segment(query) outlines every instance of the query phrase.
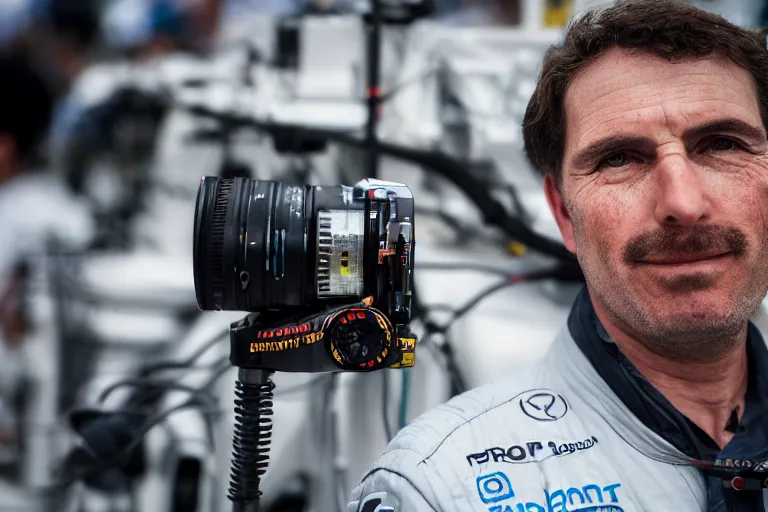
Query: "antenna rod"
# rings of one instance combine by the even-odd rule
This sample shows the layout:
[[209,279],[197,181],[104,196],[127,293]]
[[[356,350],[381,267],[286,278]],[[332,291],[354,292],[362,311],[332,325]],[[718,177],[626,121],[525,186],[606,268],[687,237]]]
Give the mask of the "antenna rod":
[[381,94],[380,87],[381,37],[382,21],[382,9],[381,0],[371,0],[371,14],[367,28],[367,90],[368,116],[366,134],[366,145],[368,152],[368,176],[372,178],[378,178],[379,154],[377,131]]

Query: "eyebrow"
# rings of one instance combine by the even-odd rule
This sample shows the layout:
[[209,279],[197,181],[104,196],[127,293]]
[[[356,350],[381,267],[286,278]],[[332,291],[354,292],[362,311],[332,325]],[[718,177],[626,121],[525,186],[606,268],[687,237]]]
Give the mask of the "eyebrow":
[[699,126],[693,127],[686,130],[683,135],[683,140],[687,143],[691,141],[695,141],[709,135],[717,133],[731,133],[739,135],[745,138],[749,142],[757,143],[766,141],[767,136],[765,130],[742,120],[734,118],[726,118],[712,121]]
[[656,145],[650,138],[640,136],[618,135],[604,138],[590,144],[585,148],[581,150],[573,157],[572,162],[573,166],[577,168],[583,168],[591,166],[598,160],[617,152],[630,148],[636,149],[645,152],[652,152]]
[[[585,148],[576,153],[572,160],[572,165],[577,168],[583,168],[591,166],[598,160],[617,152],[631,148],[642,152],[651,153],[655,150],[656,142],[646,136],[622,135],[615,135],[598,140],[590,144]],[[730,133],[739,135],[745,138],[746,142],[757,143],[767,141],[767,136],[765,130],[739,119],[733,118],[726,118],[711,121],[701,125],[686,129],[683,134],[683,140],[688,144],[705,136],[717,133]]]

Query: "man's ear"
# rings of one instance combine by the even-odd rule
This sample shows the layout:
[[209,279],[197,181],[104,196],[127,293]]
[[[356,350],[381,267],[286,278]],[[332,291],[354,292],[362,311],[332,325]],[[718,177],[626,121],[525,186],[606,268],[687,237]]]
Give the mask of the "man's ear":
[[576,246],[574,236],[573,222],[567,209],[565,203],[561,190],[557,185],[554,177],[550,175],[545,175],[544,184],[546,198],[562,236],[565,245],[568,250],[574,253],[576,252]]

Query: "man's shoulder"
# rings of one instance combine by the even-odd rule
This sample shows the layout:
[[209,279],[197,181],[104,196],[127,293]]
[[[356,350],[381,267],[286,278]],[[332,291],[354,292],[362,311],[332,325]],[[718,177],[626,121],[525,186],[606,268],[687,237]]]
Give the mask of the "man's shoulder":
[[467,495],[457,487],[453,489],[437,474],[448,469],[463,474],[469,469],[465,452],[470,453],[472,444],[483,441],[465,439],[462,443],[463,437],[473,438],[492,427],[485,416],[513,406],[514,399],[528,383],[526,378],[504,380],[468,391],[423,414],[399,432],[360,483],[352,492],[353,500],[348,510],[366,510],[367,502],[383,503],[397,510],[471,510]]
[[506,408],[527,384],[521,379],[506,379],[473,389],[454,397],[448,401],[421,415],[410,424],[400,431],[389,446],[388,451],[392,449],[405,449],[418,454],[425,459],[440,449],[442,445],[458,437],[461,432],[473,424],[483,423],[488,415],[500,408]]
[[356,500],[382,492],[392,494],[389,499],[406,499],[393,509],[400,510],[409,499],[418,499],[417,504],[428,503],[436,510],[475,510],[474,500],[478,499],[477,486],[486,477],[501,469],[520,488],[540,486],[539,463],[571,453],[591,451],[598,441],[594,434],[586,435],[584,422],[577,418],[559,380],[534,368],[533,371],[472,390],[456,397],[419,417],[396,436],[353,493]]
[[504,446],[522,446],[540,439],[564,439],[568,437],[565,419],[561,421],[572,410],[568,400],[561,389],[553,389],[552,384],[543,382],[530,372],[519,377],[506,379],[474,389],[460,395],[424,414],[400,432],[390,444],[387,451],[402,450],[409,452],[412,459],[421,462],[431,458],[439,458],[462,459],[466,462],[475,456],[482,457],[485,450]]

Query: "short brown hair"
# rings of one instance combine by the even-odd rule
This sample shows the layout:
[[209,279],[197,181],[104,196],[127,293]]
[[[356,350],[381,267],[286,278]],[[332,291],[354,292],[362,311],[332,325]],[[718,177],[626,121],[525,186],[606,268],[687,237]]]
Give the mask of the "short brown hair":
[[720,17],[675,0],[631,0],[620,2],[608,8],[593,10],[571,21],[560,44],[554,45],[546,52],[536,88],[525,113],[523,127],[526,154],[534,167],[544,174],[553,175],[560,184],[565,140],[565,122],[564,99],[568,87],[578,71],[611,48],[621,48],[646,52],[672,60],[689,57],[694,58],[715,55],[728,59],[751,73],[757,85],[762,119],[765,125],[768,111],[768,53],[763,35],[734,25]]

